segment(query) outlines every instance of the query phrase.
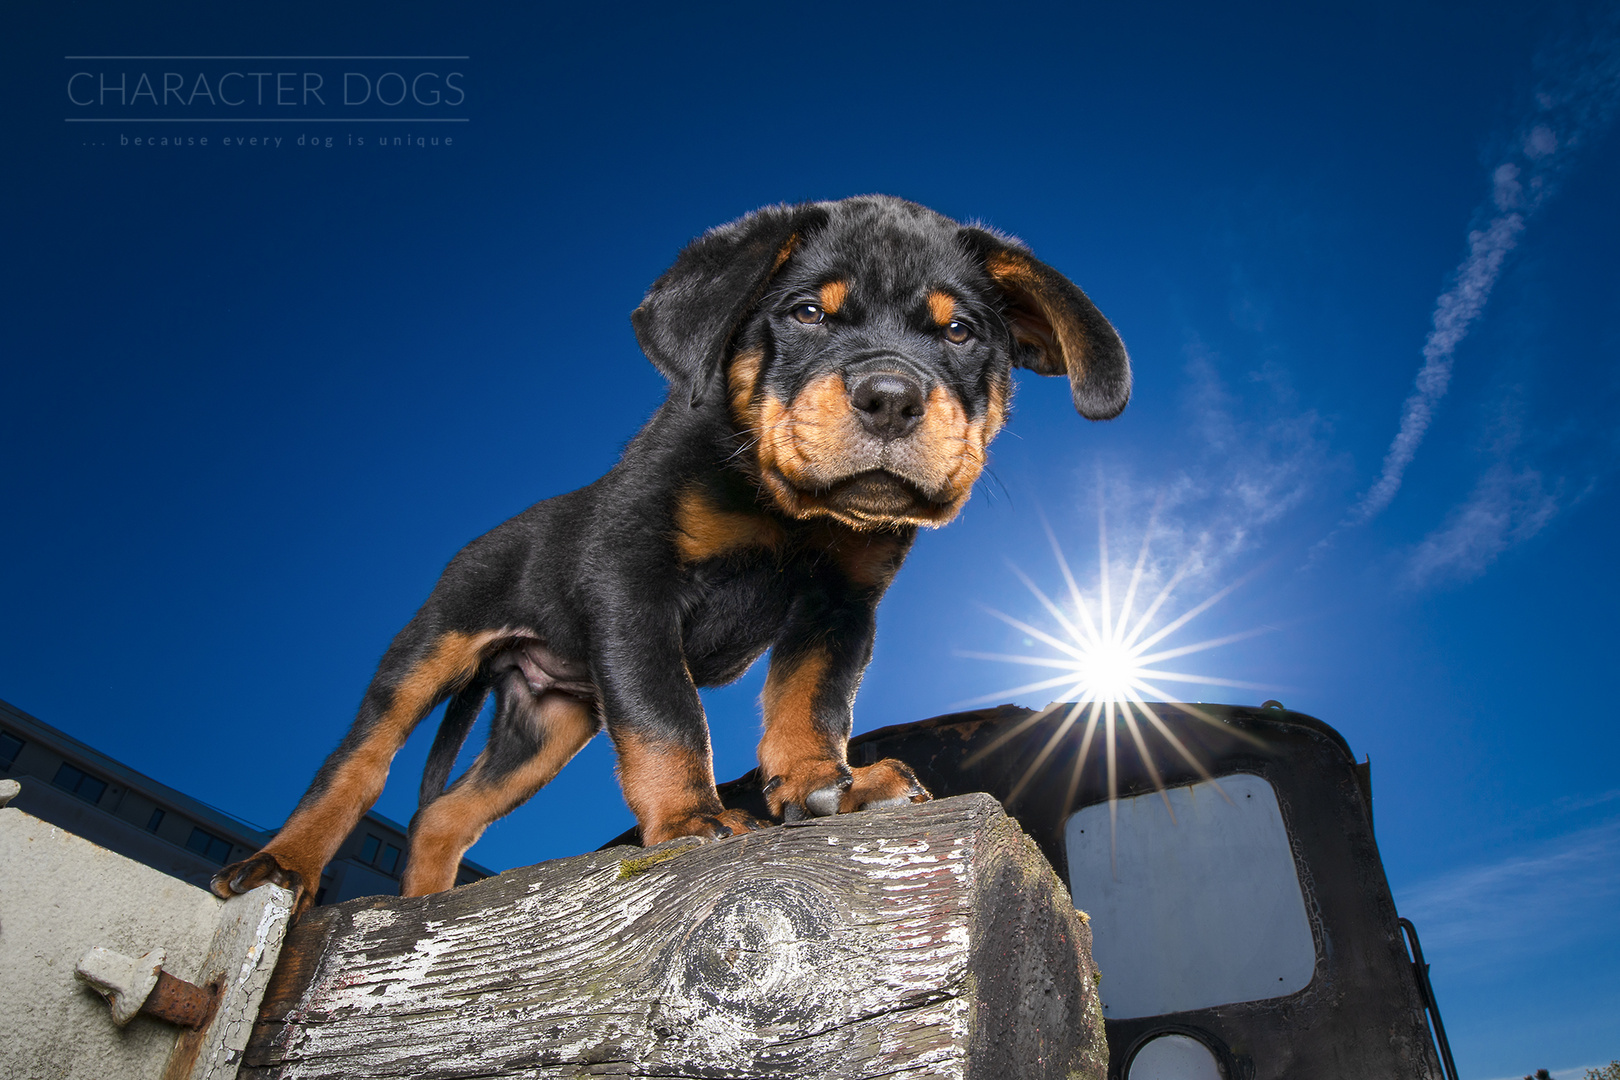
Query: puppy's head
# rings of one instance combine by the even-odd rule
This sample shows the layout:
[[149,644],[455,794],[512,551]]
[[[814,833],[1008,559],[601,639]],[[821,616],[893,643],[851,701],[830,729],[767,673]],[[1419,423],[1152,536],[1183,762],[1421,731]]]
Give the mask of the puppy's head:
[[1069,378],[1075,407],[1089,419],[1109,419],[1123,410],[1130,393],[1129,361],[1117,333],[1077,287],[1014,241],[891,197],[860,197],[839,202],[765,208],[697,239],[654,285],[632,318],[642,348],[697,408],[723,409],[748,444],[745,463],[782,511],[796,518],[826,516],[857,528],[944,524],[961,508],[985,464],[986,448],[1006,419],[1012,365]]

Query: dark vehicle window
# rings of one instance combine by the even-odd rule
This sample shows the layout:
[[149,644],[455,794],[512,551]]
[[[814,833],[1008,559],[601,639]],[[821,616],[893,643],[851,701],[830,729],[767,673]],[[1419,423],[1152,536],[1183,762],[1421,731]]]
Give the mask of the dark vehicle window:
[[24,745],[23,741],[7,733],[0,732],[0,769],[10,770]]

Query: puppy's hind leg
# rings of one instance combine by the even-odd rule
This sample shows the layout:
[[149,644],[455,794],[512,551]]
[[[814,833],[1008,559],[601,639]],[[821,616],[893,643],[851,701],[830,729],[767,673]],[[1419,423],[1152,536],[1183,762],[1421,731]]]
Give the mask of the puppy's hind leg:
[[505,632],[489,631],[471,634],[452,631],[430,636],[420,635],[414,622],[391,645],[363,699],[360,714],[339,747],[328,756],[310,787],[276,836],[257,854],[220,870],[211,880],[212,891],[225,898],[270,881],[294,891],[297,915],[312,907],[323,869],[383,788],[392,758],[418,723],[445,697],[475,673],[486,647]]
[[424,895],[453,887],[461,857],[491,823],[523,803],[548,782],[601,728],[594,706],[570,694],[553,690],[535,694],[519,671],[509,670],[496,677],[496,710],[488,743],[470,768],[439,797],[422,806],[413,820],[407,865],[402,880],[402,896]]

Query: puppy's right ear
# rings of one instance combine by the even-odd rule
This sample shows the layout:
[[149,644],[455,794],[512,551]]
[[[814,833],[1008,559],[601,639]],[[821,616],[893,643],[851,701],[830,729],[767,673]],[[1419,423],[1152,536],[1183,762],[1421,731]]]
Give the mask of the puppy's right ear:
[[706,233],[682,250],[674,265],[657,279],[630,318],[639,343],[650,360],[675,386],[689,389],[693,406],[700,405],[719,373],[734,336],[776,273],[806,235],[826,223],[827,210],[813,204],[769,206]]

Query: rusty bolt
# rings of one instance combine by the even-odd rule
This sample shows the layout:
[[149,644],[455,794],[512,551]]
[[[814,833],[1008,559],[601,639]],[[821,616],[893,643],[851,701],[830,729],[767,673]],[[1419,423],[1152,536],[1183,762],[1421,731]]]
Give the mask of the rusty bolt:
[[205,1026],[212,1016],[218,1001],[218,986],[200,987],[160,969],[155,987],[140,1007],[140,1012],[181,1027],[198,1028]]

